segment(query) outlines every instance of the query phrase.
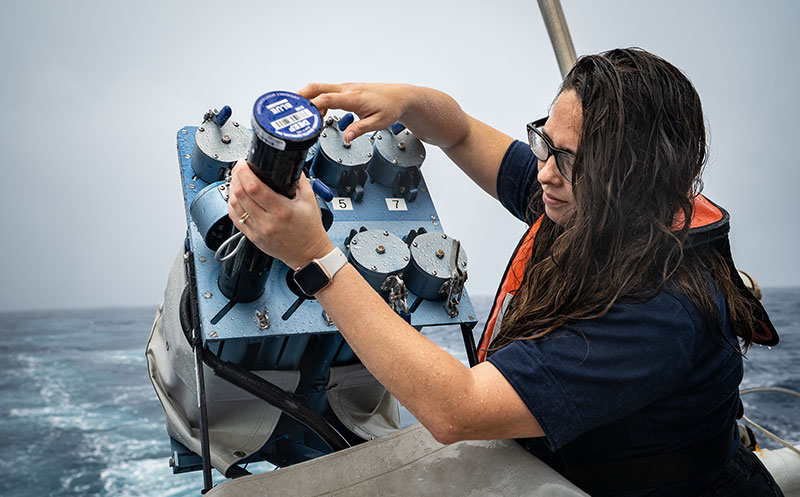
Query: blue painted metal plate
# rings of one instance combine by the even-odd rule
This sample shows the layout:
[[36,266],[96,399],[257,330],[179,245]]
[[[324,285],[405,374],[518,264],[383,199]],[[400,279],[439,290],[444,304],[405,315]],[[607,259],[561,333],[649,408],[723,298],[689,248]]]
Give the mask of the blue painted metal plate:
[[[207,248],[191,216],[189,207],[193,199],[208,184],[195,174],[191,166],[196,127],[185,127],[178,132],[177,143],[190,247],[195,256],[199,309],[203,339],[210,346],[219,341],[242,340],[250,343],[277,336],[338,332],[335,325],[328,325],[323,315],[323,308],[315,301],[305,301],[287,321],[282,320],[281,316],[297,299],[286,284],[288,268],[279,261],[275,261],[269,274],[264,294],[254,302],[236,304],[215,326],[209,322],[228,302],[219,289],[217,282],[222,264],[214,262],[214,252]],[[385,230],[401,238],[411,231],[423,227],[429,232],[443,233],[434,205],[423,178],[417,198],[414,202],[391,198],[391,190],[368,180],[362,202],[350,202],[352,210],[339,210],[333,205],[334,222],[328,233],[335,244],[344,249],[344,241],[353,228],[357,231],[361,228]],[[445,299],[423,301],[411,316],[411,324],[419,329],[426,326],[449,325],[465,323],[473,324],[478,321],[466,290],[459,306],[459,315],[451,319],[445,308]],[[256,311],[269,310],[270,327],[263,330],[259,328],[255,318]],[[409,306],[416,300],[417,296],[409,291],[408,302]]]

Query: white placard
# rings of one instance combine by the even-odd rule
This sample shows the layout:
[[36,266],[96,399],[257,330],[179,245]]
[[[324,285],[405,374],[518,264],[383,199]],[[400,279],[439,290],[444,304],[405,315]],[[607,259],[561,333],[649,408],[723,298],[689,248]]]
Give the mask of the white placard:
[[407,206],[404,198],[386,198],[385,200],[389,211],[408,211]]
[[334,197],[331,202],[332,208],[335,210],[353,210],[352,200],[348,197]]

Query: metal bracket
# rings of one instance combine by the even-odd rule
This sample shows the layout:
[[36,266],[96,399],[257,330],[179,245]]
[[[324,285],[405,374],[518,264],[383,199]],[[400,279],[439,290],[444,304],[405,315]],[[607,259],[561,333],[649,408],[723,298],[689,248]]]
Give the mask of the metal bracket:
[[458,306],[462,298],[465,283],[468,277],[467,271],[460,269],[457,263],[460,250],[460,242],[454,238],[451,252],[450,265],[451,275],[450,279],[443,284],[440,293],[447,294],[447,298],[445,304],[447,310],[450,317],[456,317],[459,313]]
[[392,309],[403,317],[409,315],[409,311],[407,303],[408,291],[400,275],[391,275],[386,278],[381,286],[381,290],[385,291],[389,291],[389,304]]

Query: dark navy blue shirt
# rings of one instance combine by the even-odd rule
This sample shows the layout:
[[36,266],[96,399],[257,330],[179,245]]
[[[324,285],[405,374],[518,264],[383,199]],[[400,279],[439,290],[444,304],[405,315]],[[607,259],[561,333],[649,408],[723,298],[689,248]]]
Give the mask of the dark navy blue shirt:
[[[719,292],[716,301],[722,317],[723,334],[709,328],[698,309],[683,295],[668,288],[647,302],[629,301],[618,302],[603,317],[572,323],[540,339],[516,341],[493,354],[488,359],[509,381],[543,429],[546,437],[524,440],[527,449],[558,470],[564,472],[563,461],[575,464],[623,459],[672,451],[695,445],[729,430],[733,424],[739,407],[738,386],[743,374],[742,359],[727,314],[724,298]],[[527,144],[515,141],[506,153],[497,180],[498,198],[511,213],[530,224],[541,209],[531,199],[538,191],[535,160]],[[687,495],[708,485],[716,474],[712,473],[680,486],[653,492],[632,492],[614,495]]]

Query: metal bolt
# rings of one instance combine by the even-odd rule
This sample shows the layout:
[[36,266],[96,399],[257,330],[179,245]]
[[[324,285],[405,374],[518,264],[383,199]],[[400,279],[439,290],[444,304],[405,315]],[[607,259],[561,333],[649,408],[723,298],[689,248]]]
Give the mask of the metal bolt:
[[343,144],[344,148],[345,148],[349,149],[351,146],[351,142],[347,141],[344,141]]
[[393,164],[398,164],[398,160],[396,159],[394,159],[392,160]]
[[379,245],[378,247],[377,245],[376,252],[379,254],[384,254],[385,252],[385,248],[383,245]]
[[431,220],[435,220],[436,218],[436,216],[434,215],[432,215],[430,216]]
[[237,122],[233,122],[233,126],[235,127],[239,127],[239,123]]
[[467,266],[467,262],[466,261],[462,261],[461,265],[465,267]]
[[332,125],[334,120],[333,119],[332,117],[328,117],[325,122],[325,123],[327,126],[331,126]]
[[423,159],[425,158],[425,155],[424,154],[420,154],[420,158]]
[[169,467],[171,467],[171,468],[175,466],[175,462],[174,457],[170,457],[169,460]]
[[398,143],[397,148],[400,150],[404,150],[406,149],[406,145],[405,142],[402,141]]
[[204,127],[199,127],[198,131],[200,132],[204,132],[205,131]]
[[352,239],[350,243],[354,245],[358,244],[357,243],[357,240],[356,239]]
[[389,232],[388,231],[384,231],[383,234],[385,236],[389,236]]
[[324,131],[321,135],[324,139],[327,135]]
[[442,238],[445,239],[447,239],[447,235],[446,234],[442,234]]
[[241,458],[245,456],[246,454],[245,452],[241,451],[236,451],[232,454],[236,457]]
[[367,157],[372,157],[372,153],[370,152],[368,152],[367,155]]
[[181,134],[185,135],[187,134],[187,130],[183,129],[181,130]]
[[376,137],[379,141],[380,140],[382,139],[382,136],[379,134],[377,134]]
[[445,254],[445,253],[442,249],[438,249],[440,250],[437,250],[436,255],[439,259],[443,259]]
[[377,267],[373,265],[372,267],[371,265],[371,269],[374,271],[378,270],[377,269]]
[[315,155],[315,151],[314,150],[310,150],[309,155],[313,156]]
[[189,154],[185,154],[184,157],[186,159],[190,159],[191,157],[191,155]]
[[434,275],[438,275],[438,272],[435,270],[433,270],[432,273]]
[[338,163],[342,163],[342,159],[340,158],[338,159],[337,160]]
[[404,256],[403,259],[404,261],[408,261],[409,259],[409,257],[408,256]]
[[229,144],[231,141],[231,139],[229,135],[224,135],[222,138],[222,142],[226,144]]
[[436,221],[432,221],[434,222],[432,223],[434,226],[438,226],[440,224]]
[[210,333],[210,337],[212,338],[216,338],[218,336],[217,333],[218,332],[212,331]]
[[188,187],[190,189],[194,189],[195,187],[195,185],[193,184],[189,184]]
[[418,243],[416,241],[411,244],[415,247],[418,247]]
[[405,131],[406,136],[407,135],[411,134],[410,133],[410,132],[407,128]]
[[199,257],[199,261],[202,262],[206,262],[206,258],[204,257]]
[[212,294],[210,292],[206,292],[205,294],[204,292],[204,298],[208,299],[212,297]]
[[214,154],[214,158],[217,159],[219,159],[219,155],[218,154]]

